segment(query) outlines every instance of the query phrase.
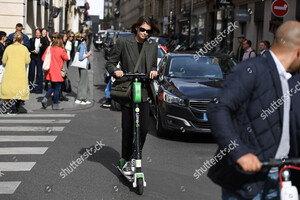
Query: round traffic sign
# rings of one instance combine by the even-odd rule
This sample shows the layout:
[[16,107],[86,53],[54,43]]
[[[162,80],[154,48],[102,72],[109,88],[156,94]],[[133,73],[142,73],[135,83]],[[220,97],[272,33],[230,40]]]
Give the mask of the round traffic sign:
[[280,17],[284,17],[288,12],[288,3],[284,0],[277,0],[273,2],[272,5],[272,12],[275,16]]

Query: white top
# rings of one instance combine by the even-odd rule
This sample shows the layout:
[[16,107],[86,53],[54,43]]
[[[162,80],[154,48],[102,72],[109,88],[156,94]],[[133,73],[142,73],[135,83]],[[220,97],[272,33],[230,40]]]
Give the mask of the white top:
[[36,38],[35,41],[35,49],[38,53],[39,50],[40,38]]
[[65,50],[66,50],[68,56],[68,60],[72,59],[71,58],[71,55],[70,54],[72,50],[72,42],[68,41],[67,41],[65,46]]

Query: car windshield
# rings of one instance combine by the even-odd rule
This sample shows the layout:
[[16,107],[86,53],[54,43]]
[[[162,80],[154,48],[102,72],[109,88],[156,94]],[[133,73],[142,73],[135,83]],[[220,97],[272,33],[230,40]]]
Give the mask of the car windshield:
[[133,34],[129,32],[127,33],[119,33],[118,37],[126,37],[131,35]]
[[200,78],[221,79],[225,79],[226,77],[232,70],[236,64],[232,59],[228,58],[211,57],[207,56],[199,57],[195,58],[192,56],[178,56],[171,58],[168,74],[170,77],[187,78]]
[[165,52],[160,48],[158,48],[158,58],[162,58],[165,54]]
[[158,41],[158,43],[162,45],[162,46],[166,46],[167,42],[168,41],[164,38],[159,38]]

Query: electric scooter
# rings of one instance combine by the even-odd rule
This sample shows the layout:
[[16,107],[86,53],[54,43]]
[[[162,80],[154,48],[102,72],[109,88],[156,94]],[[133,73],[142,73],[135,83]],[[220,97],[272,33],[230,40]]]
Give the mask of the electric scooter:
[[291,178],[291,174],[289,170],[289,169],[293,169],[300,170],[300,167],[296,167],[300,165],[300,159],[271,159],[268,161],[260,163],[262,164],[262,168],[266,168],[279,167],[280,171],[279,172],[279,179],[281,188],[280,191],[280,199],[283,200],[299,200],[298,192],[297,187],[292,185]]
[[[148,78],[148,75],[147,75],[143,73],[124,73],[123,77],[127,77],[132,78],[132,98],[134,118],[134,131],[133,150],[133,154],[131,160],[131,168],[134,173],[133,175],[125,175],[122,170],[119,166],[117,166],[118,170],[124,175],[127,180],[133,184],[133,188],[137,188],[137,192],[139,195],[143,195],[144,187],[146,187],[146,183],[144,174],[142,171],[142,157],[140,127],[140,110],[139,105],[142,101],[142,80]],[[120,163],[121,166],[124,166],[124,163]]]

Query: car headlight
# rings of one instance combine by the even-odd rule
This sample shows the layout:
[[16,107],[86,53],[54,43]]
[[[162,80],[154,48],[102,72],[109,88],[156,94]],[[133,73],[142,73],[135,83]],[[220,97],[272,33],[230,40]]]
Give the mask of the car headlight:
[[170,93],[164,92],[163,95],[163,100],[168,103],[174,103],[180,105],[185,106],[185,104],[184,100]]

